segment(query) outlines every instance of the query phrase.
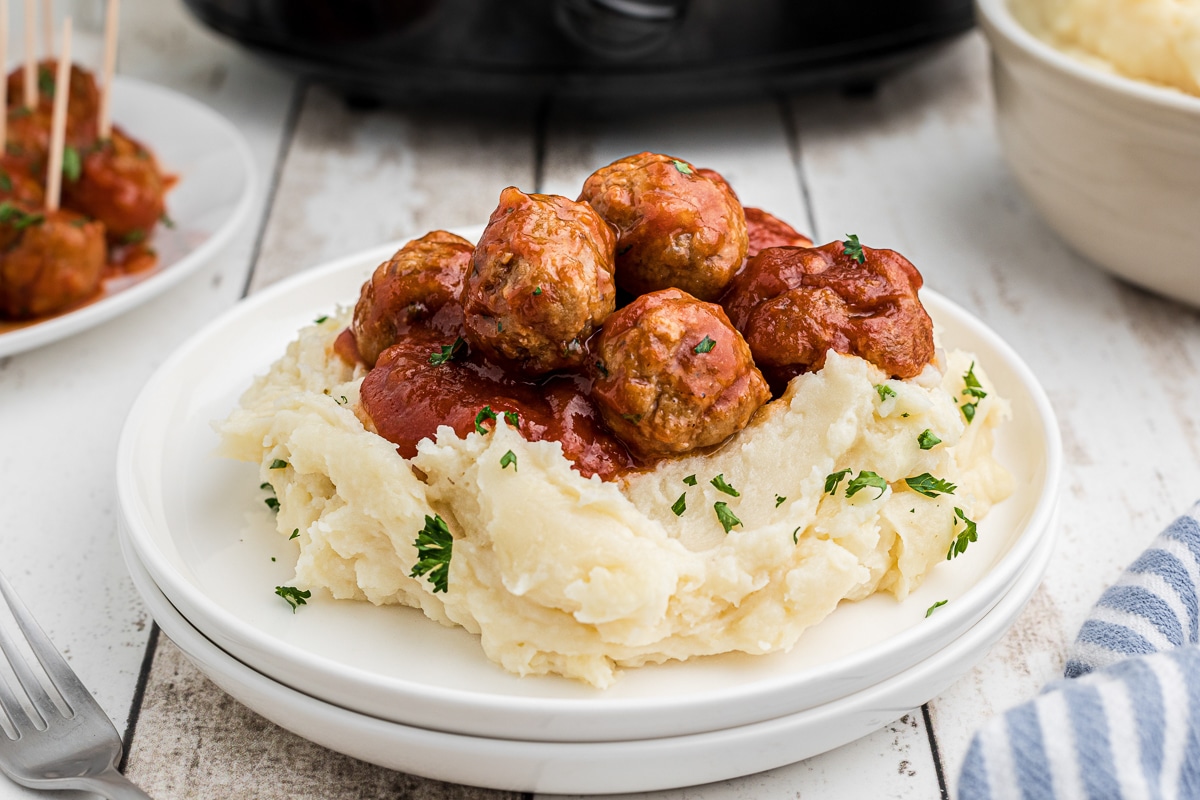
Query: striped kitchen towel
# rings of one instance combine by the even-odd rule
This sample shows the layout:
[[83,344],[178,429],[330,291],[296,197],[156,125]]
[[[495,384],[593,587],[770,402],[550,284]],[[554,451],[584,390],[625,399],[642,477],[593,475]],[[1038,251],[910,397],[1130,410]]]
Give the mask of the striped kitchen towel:
[[1066,679],[1048,685],[1038,697],[988,721],[972,739],[959,781],[959,800],[1023,800],[1093,798],[1128,800],[1135,798],[1200,798],[1200,513],[1200,503],[1171,524],[1100,598],[1067,656]]

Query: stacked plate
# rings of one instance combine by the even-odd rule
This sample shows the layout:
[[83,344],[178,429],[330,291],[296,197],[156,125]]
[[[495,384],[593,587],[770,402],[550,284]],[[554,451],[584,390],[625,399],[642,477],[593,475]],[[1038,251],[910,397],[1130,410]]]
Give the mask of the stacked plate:
[[[901,604],[881,595],[841,606],[788,653],[757,657],[735,654],[628,670],[615,687],[602,691],[559,678],[516,678],[486,660],[475,636],[434,624],[416,610],[317,600],[292,615],[271,590],[291,580],[296,549],[277,535],[253,466],[216,458],[212,422],[226,417],[253,376],[266,370],[301,326],[330,311],[331,302],[351,303],[371,270],[395,247],[351,257],[285,282],[244,302],[192,339],[158,371],[133,407],[119,447],[118,484],[123,515],[122,546],[133,580],[163,631],[215,682],[255,711],[302,736],[360,759],[432,778],[508,790],[577,794],[645,791],[715,781],[780,766],[823,752],[867,734],[935,696],[975,664],[1014,621],[1039,582],[1053,551],[1053,518],[1062,448],[1050,405],[1026,366],[1001,340],[962,310],[930,291],[922,297],[947,346],[974,351],[1014,413],[997,437],[997,454],[1016,479],[1016,492],[981,521],[979,541],[951,566],[935,568],[920,589]],[[927,618],[926,611],[940,599],[949,601]]]

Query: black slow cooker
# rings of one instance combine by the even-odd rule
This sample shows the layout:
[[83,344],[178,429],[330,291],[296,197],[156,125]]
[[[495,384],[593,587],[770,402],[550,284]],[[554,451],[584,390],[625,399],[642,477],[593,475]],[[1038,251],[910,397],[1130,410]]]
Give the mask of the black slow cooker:
[[733,98],[753,92],[788,92],[829,85],[865,87],[974,24],[970,0],[632,0],[184,0],[194,15],[206,24],[256,52],[336,87],[355,98],[407,102],[571,96],[671,103]]

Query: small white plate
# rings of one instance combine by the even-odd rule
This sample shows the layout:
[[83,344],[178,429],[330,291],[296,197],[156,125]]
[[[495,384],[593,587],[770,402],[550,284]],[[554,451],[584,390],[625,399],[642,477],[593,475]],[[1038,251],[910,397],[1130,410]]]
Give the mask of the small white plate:
[[23,322],[0,320],[0,357],[36,348],[82,331],[127,311],[172,286],[208,261],[249,217],[256,179],[249,150],[240,133],[224,118],[203,104],[163,87],[118,75],[114,80],[112,117],[117,124],[153,150],[164,171],[179,178],[167,195],[166,206],[174,227],[156,226],[151,242],[159,261],[151,270],[106,281],[101,296],[85,305],[54,316]]
[[[1014,413],[997,437],[997,454],[1015,478],[1016,492],[980,523],[980,538],[965,556],[935,568],[921,588],[901,604],[883,595],[841,605],[827,620],[806,632],[792,652],[760,656],[729,654],[627,670],[615,686],[603,692],[559,677],[520,678],[487,661],[475,636],[430,622],[418,610],[350,602],[313,602],[294,615],[272,590],[290,580],[297,550],[276,533],[258,485],[257,466],[216,458],[212,422],[226,417],[255,374],[267,370],[299,329],[338,302],[352,303],[369,271],[395,249],[390,246],[310,271],[249,298],[195,336],[162,366],[133,405],[120,442],[117,469],[118,494],[133,548],[163,592],[194,626],[236,658],[280,682],[334,704],[409,725],[477,736],[550,741],[630,740],[713,731],[793,713],[868,688],[937,653],[978,622],[1012,586],[1040,540],[1049,536],[1062,454],[1057,427],[1047,399],[1024,363],[992,332],[960,308],[930,291],[922,296],[947,345],[974,351]],[[927,620],[924,612],[939,599],[950,602]]]
[[407,726],[350,711],[293,690],[247,667],[209,641],[171,605],[133,552],[123,527],[120,542],[133,581],[162,630],[202,672],[237,700],[278,725],[325,747],[381,766],[437,780],[511,791],[562,794],[600,794],[653,791],[725,780],[783,766],[835,748],[870,733],[933,698],[968,671],[1013,624],[1038,585],[1054,550],[1052,537],[1042,538],[1012,588],[981,621],[934,655],[882,683],[836,701],[787,716],[728,729],[683,736],[619,742],[546,742],[464,736]]

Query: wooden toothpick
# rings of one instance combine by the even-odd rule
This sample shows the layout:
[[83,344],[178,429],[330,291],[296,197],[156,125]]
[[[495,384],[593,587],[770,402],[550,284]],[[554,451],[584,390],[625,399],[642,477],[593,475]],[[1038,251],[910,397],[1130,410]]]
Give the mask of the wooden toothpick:
[[24,95],[23,99],[25,108],[32,109],[36,106],[38,101],[35,47],[36,3],[32,0],[25,0],[24,51]]
[[101,140],[108,140],[111,135],[111,93],[116,59],[119,17],[119,0],[108,0],[106,9],[104,55],[98,127],[98,135]]
[[[4,80],[0,81],[0,157],[6,153],[7,135],[7,75]],[[8,0],[0,0],[0,65],[7,65],[8,61],[7,45],[8,41]]]
[[71,19],[68,15],[64,20],[60,54],[58,59],[51,129],[51,135],[45,204],[47,211],[56,211],[59,207],[61,192],[62,170],[65,141],[67,102],[70,93],[69,88],[71,57]]
[[53,59],[55,53],[54,46],[54,21],[53,0],[43,0],[42,7],[44,46],[44,58]]

